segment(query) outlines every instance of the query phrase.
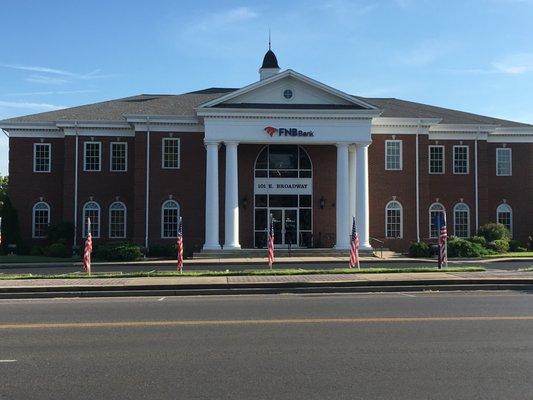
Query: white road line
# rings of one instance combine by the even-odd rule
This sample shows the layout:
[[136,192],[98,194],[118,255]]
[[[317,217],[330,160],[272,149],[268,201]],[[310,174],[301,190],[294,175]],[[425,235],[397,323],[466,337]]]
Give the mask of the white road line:
[[17,362],[17,360],[11,359],[7,359],[5,360],[0,360],[0,363],[10,363]]
[[162,297],[158,299],[158,301],[162,301],[166,299],[166,297]]

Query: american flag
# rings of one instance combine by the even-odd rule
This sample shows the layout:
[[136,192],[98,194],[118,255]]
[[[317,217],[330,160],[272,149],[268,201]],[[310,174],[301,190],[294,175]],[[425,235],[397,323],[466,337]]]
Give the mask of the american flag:
[[352,229],[350,245],[350,268],[354,268],[356,265],[358,269],[360,267],[358,249],[359,251],[359,239],[358,234],[356,228],[356,224],[355,217],[353,217]]
[[272,215],[270,215],[269,222],[268,243],[268,261],[269,267],[271,270],[274,262],[274,232],[273,219]]
[[83,257],[83,268],[84,272],[87,272],[90,276],[91,272],[91,256],[93,244],[92,243],[91,222],[89,217],[87,223],[87,236],[85,244],[84,252]]
[[441,266],[446,263],[447,265],[447,245],[446,247],[447,237],[446,216],[444,212],[443,215],[442,225],[440,228],[439,239],[438,243],[439,251],[439,267],[443,267]]
[[0,216],[0,246],[2,243],[2,219]]
[[182,218],[180,215],[178,224],[177,241],[177,268],[179,272],[182,272],[183,268],[183,233],[182,222]]

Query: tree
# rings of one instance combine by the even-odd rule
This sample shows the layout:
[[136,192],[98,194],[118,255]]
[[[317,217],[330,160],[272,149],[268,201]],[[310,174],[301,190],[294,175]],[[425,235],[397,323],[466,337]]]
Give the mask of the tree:
[[6,252],[8,244],[16,244],[20,252],[22,244],[21,239],[17,211],[13,206],[8,195],[8,177],[0,176],[0,216],[2,219],[2,243],[0,251],[4,253]]

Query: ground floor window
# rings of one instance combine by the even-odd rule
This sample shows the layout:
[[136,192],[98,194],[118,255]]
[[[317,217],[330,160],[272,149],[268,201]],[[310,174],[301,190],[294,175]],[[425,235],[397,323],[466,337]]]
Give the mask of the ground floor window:
[[509,231],[512,237],[512,210],[511,208],[508,204],[504,203],[500,204],[497,208],[497,214],[496,219],[497,223],[503,224]]
[[126,238],[126,207],[124,203],[120,202],[115,202],[110,205],[109,210],[109,238]]
[[469,207],[464,203],[457,203],[454,208],[454,236],[462,238],[468,238],[470,235],[470,222]]
[[439,203],[435,203],[430,206],[429,211],[429,238],[439,238],[439,229],[444,220],[445,213],[445,209],[443,205]]
[[397,201],[390,201],[386,206],[385,210],[386,216],[386,238],[399,238],[403,237],[402,216],[402,208],[401,204]]
[[177,238],[178,232],[178,228],[180,212],[180,208],[178,203],[173,200],[167,200],[162,204],[161,219],[162,230],[161,237],[164,238]]
[[50,208],[48,204],[44,202],[39,202],[34,205],[33,210],[33,217],[32,238],[43,238],[47,236],[47,232],[50,221]]
[[83,237],[86,237],[88,233],[88,222],[90,218],[90,225],[92,237],[96,238],[100,238],[100,206],[95,201],[90,201],[85,204],[83,208]]

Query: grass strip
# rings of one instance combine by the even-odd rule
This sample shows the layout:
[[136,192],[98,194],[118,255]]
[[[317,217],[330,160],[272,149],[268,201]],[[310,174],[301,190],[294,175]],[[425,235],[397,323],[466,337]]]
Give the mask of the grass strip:
[[384,273],[416,273],[439,272],[478,272],[485,271],[485,268],[475,266],[473,267],[453,267],[440,269],[432,267],[386,268],[370,268],[354,269],[344,268],[322,269],[271,269],[230,270],[220,271],[207,270],[187,271],[181,273],[174,271],[150,271],[128,272],[96,272],[89,276],[80,272],[61,274],[0,274],[0,280],[33,279],[82,279],[95,278],[99,279],[118,278],[157,277],[207,277],[230,276],[277,276],[323,274],[361,274]]

